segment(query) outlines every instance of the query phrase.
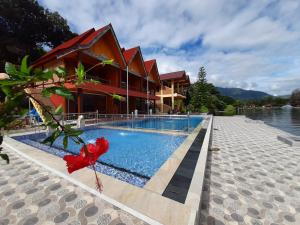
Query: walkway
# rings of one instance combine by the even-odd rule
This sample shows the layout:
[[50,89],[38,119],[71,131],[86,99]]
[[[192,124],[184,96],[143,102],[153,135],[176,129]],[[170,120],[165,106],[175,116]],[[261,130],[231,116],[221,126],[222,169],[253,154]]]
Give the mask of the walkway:
[[0,225],[12,224],[21,225],[46,224],[59,224],[82,225],[88,224],[109,225],[143,225],[148,224],[115,206],[98,197],[95,196],[70,182],[59,177],[31,161],[23,158],[13,151],[6,149],[5,150],[10,156],[11,163],[9,164],[0,159]]
[[255,225],[300,224],[300,148],[291,147],[277,140],[277,135],[285,133],[274,128],[243,117],[215,117],[214,121],[213,140],[213,148],[219,148],[219,151],[211,151],[208,160],[204,189],[202,207],[200,218],[201,224],[215,225],[230,224],[251,224]]

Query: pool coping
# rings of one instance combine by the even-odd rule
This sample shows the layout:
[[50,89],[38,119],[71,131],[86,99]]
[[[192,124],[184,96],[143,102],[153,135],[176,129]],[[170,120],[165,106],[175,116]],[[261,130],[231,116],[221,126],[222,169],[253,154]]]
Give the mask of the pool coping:
[[171,135],[182,135],[187,136],[190,134],[188,133],[179,131],[165,130],[146,129],[142,128],[130,128],[114,126],[110,126],[98,124],[98,125],[95,126],[99,126],[101,128],[114,129],[119,130],[134,131],[139,132],[156,133]]
[[190,147],[194,141],[197,135],[200,131],[202,129],[205,118],[204,118],[198,126],[194,129],[192,133],[188,135],[184,141],[172,154],[164,163],[160,168],[151,178],[146,184],[143,188],[155,192],[159,194],[162,194],[166,188],[177,169],[179,165],[188,151]]
[[[186,143],[185,146],[191,145],[194,140],[193,135],[197,134],[201,128],[202,124],[205,120],[209,119],[209,130],[206,134],[196,166],[189,190],[186,199],[185,204],[180,203],[162,196],[159,192],[163,189],[163,186],[159,180],[158,182],[160,186],[156,187],[152,183],[152,188],[146,187],[147,183],[143,189],[98,172],[104,186],[104,190],[101,196],[111,199],[124,205],[130,209],[163,224],[199,224],[198,213],[201,197],[205,166],[211,126],[212,116],[203,116],[204,118],[203,122],[196,127],[192,133],[186,138],[192,143]],[[19,151],[57,172],[76,180],[76,182],[80,183],[92,189],[95,189],[94,172],[87,168],[82,169],[71,174],[68,174],[65,164],[62,158],[37,149],[6,136],[4,143],[19,149]],[[178,149],[173,153],[175,162],[179,162],[184,157],[186,152],[190,148],[184,149],[184,144],[181,149]],[[176,172],[177,167],[173,164],[173,168]]]

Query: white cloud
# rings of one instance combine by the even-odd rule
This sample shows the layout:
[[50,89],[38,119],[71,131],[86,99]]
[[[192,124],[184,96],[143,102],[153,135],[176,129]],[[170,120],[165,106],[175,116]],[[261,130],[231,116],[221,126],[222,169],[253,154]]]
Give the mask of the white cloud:
[[300,2],[296,0],[258,0],[254,1],[242,0],[193,0],[185,1],[175,0],[169,1],[151,0],[147,1],[133,0],[121,0],[115,1],[93,0],[86,1],[76,0],[63,1],[59,0],[40,0],[39,2],[51,10],[58,11],[71,25],[73,31],[80,33],[92,27],[98,28],[111,22],[121,43],[126,47],[141,45],[145,59],[156,58],[161,73],[184,69],[192,75],[191,80],[196,80],[198,68],[203,65],[207,71],[209,80],[217,85],[239,87],[264,91],[277,95],[290,93],[293,89],[300,86],[300,31]]

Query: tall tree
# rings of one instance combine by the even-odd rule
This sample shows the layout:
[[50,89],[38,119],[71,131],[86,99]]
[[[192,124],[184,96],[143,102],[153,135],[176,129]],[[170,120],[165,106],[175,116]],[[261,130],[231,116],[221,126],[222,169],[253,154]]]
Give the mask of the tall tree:
[[210,113],[214,113],[218,110],[222,111],[223,110],[224,110],[226,104],[221,100],[221,98],[220,94],[216,88],[212,83],[208,83],[206,77],[206,72],[204,67],[199,68],[198,76],[198,80],[193,84],[191,86],[189,90],[189,94],[191,95],[191,99],[189,109],[190,109],[197,112],[201,111],[201,108],[207,108]]
[[192,86],[193,93],[191,99],[191,103],[194,107],[196,110],[200,110],[201,106],[202,106],[206,105],[207,101],[207,93],[208,89],[207,87],[206,72],[204,67],[201,67],[199,70],[198,75],[198,79]]
[[4,62],[9,61],[13,63],[18,63],[25,54],[31,54],[31,61],[39,58],[44,52],[43,48],[46,47],[52,48],[75,36],[75,34],[71,32],[66,20],[60,16],[57,12],[50,12],[49,10],[45,9],[35,0],[0,0],[0,72],[4,72]]

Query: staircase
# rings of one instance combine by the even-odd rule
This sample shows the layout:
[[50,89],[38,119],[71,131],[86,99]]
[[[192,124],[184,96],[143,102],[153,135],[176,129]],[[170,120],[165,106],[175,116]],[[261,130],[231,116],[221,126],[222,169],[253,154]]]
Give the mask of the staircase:
[[25,92],[30,94],[38,101],[36,101],[32,98],[30,98],[30,100],[32,104],[38,113],[44,123],[46,120],[46,113],[44,109],[42,107],[38,102],[39,102],[48,107],[49,111],[54,112],[55,110],[55,108],[50,98],[44,97],[43,97],[41,93],[42,89],[38,89],[29,88],[25,89]]

